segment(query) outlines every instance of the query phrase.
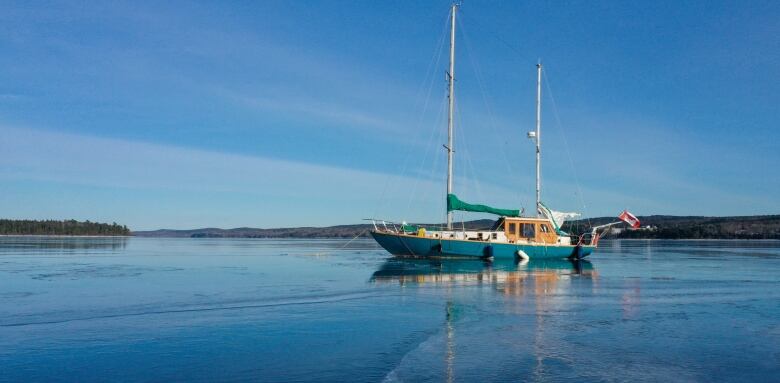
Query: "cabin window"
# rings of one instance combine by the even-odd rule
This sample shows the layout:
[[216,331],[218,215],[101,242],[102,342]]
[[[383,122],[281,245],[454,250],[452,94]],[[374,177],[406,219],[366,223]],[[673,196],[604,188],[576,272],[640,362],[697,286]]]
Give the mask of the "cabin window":
[[531,223],[522,223],[520,226],[522,237],[529,238],[535,238],[535,224]]
[[548,225],[544,224],[543,223],[540,227],[541,232],[546,233],[550,233],[551,231]]
[[516,224],[514,223],[509,223],[508,226],[508,233],[511,234],[516,234]]

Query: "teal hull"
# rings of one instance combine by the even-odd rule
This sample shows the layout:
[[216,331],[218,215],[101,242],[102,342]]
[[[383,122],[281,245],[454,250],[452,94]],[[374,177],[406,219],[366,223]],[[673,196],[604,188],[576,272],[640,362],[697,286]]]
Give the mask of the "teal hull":
[[594,246],[581,246],[578,250],[577,246],[556,246],[498,243],[491,242],[428,238],[401,234],[371,231],[373,238],[386,250],[393,255],[408,256],[443,256],[466,257],[492,257],[498,259],[515,259],[518,255],[518,251],[523,251],[531,259],[550,259],[583,258],[589,255],[593,250]]

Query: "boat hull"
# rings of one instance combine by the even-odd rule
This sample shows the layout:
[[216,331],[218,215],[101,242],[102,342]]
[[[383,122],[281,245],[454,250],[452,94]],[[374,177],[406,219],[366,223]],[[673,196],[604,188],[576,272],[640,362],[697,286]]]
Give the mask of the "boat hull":
[[518,244],[448,239],[429,238],[403,234],[372,231],[371,234],[378,244],[393,255],[410,256],[443,256],[474,257],[517,258],[520,250],[531,259],[548,259],[583,258],[589,255],[593,250],[595,246],[570,246]]

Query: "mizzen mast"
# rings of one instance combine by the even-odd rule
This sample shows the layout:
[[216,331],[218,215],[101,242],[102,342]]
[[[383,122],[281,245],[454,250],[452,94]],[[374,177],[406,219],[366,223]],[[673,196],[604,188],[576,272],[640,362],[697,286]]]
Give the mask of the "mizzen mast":
[[540,217],[541,195],[541,168],[540,164],[541,160],[541,139],[540,135],[541,119],[541,85],[542,67],[541,63],[537,63],[537,87],[536,110],[536,128],[533,135],[528,135],[534,139],[536,146],[536,211],[537,217]]
[[[455,43],[455,31],[457,4],[453,4],[451,11],[451,25],[450,48],[450,65],[449,72],[447,73],[449,89],[448,94],[449,103],[448,108],[448,142],[446,146],[448,163],[447,170],[447,196],[452,195],[453,177],[453,127],[454,99]],[[452,227],[453,215],[452,211],[447,211],[447,229],[451,231]]]

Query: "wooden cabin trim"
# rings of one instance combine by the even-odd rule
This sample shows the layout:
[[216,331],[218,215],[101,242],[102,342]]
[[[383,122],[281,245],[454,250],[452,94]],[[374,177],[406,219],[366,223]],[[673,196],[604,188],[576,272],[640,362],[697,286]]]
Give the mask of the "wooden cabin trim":
[[[515,243],[524,241],[548,244],[558,244],[558,237],[549,220],[540,218],[506,217],[504,220],[504,229],[505,235],[508,241]],[[532,237],[523,235],[523,229],[528,235],[528,226],[523,225],[532,225],[534,236]]]

